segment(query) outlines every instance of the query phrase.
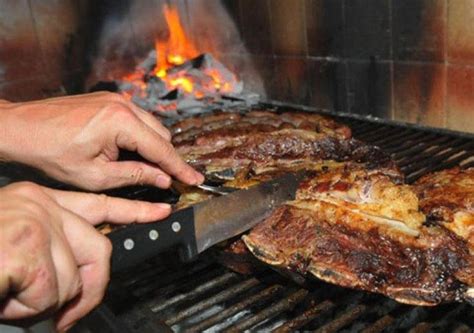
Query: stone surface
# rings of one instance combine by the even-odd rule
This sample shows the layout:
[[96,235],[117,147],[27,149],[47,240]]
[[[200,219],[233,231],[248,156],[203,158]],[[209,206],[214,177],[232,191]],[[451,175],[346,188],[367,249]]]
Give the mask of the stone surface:
[[447,116],[447,127],[453,129],[474,133],[474,66],[450,65],[448,68],[448,77]]
[[394,101],[393,106],[395,119],[401,121],[436,127],[444,127],[445,123],[446,73],[445,65],[439,64],[424,64],[414,63],[410,64],[402,63],[394,63]]

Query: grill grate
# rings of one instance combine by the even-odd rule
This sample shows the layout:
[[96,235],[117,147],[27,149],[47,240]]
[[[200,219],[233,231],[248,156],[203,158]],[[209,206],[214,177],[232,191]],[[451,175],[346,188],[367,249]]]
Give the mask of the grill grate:
[[[449,304],[430,308],[409,306],[398,303],[383,296],[345,289],[318,281],[309,281],[302,287],[267,268],[254,276],[239,275],[213,262],[208,255],[191,264],[181,265],[164,261],[166,256],[162,256],[135,269],[114,278],[106,300],[106,313],[90,315],[83,320],[83,327],[97,327],[108,321],[114,324],[101,326],[100,332],[123,332],[127,326],[129,332],[212,332],[216,331],[239,332],[246,330],[268,332],[290,332],[295,330],[317,332],[434,332],[472,332],[474,328],[474,308],[466,304]],[[351,126],[355,138],[377,145],[392,155],[410,183],[426,173],[455,166],[474,167],[474,136],[470,135],[376,122],[364,119],[335,116],[336,120]]]

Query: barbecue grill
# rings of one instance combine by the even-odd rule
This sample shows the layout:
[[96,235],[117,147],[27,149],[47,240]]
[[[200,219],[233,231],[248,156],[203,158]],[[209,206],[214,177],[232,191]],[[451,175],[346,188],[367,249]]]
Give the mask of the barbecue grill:
[[[81,321],[74,332],[187,332],[216,331],[233,332],[250,331],[279,332],[302,331],[325,332],[397,332],[401,331],[418,332],[474,332],[474,307],[467,304],[448,304],[430,308],[403,305],[383,296],[347,289],[313,280],[299,284],[262,265],[261,271],[252,275],[242,275],[234,272],[216,262],[211,255],[205,253],[192,263],[180,264],[172,260],[176,255],[163,255],[141,264],[133,269],[113,276],[105,299],[100,308]],[[470,134],[398,124],[350,115],[331,114],[334,119],[350,127],[355,138],[377,145],[390,154],[406,176],[407,182],[411,183],[424,174],[458,165],[463,168],[474,166],[474,135]],[[151,195],[156,197],[156,189],[130,188],[116,193],[129,198],[145,199]],[[272,107],[277,111],[302,111],[294,107],[284,106]]]

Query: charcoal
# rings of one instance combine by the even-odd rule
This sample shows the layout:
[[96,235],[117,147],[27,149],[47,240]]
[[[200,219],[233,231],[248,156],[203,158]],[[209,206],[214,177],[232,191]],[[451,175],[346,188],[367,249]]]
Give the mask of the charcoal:
[[[179,65],[166,69],[166,80],[155,75],[157,52],[153,50],[147,56],[136,68],[135,72],[125,78],[115,81],[117,91],[131,97],[132,101],[142,108],[158,115],[178,119],[185,116],[208,112],[219,109],[250,107],[259,102],[259,95],[245,91],[243,84],[235,75],[220,62],[209,54],[202,54]],[[189,92],[190,87],[189,81],[192,85],[192,92]]]

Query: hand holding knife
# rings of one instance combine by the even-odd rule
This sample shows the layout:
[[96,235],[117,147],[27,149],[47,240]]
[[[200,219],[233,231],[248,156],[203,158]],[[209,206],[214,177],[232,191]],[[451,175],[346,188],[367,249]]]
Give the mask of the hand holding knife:
[[112,256],[112,271],[116,272],[133,266],[160,253],[173,248],[177,248],[182,260],[187,261],[215,244],[240,234],[251,228],[264,218],[274,207],[286,201],[294,199],[297,188],[304,174],[300,172],[286,174],[273,180],[256,185],[244,190],[238,190],[223,196],[217,197],[172,213],[169,217],[161,221],[145,224],[136,224],[114,230],[107,235],[112,242],[113,247]]

